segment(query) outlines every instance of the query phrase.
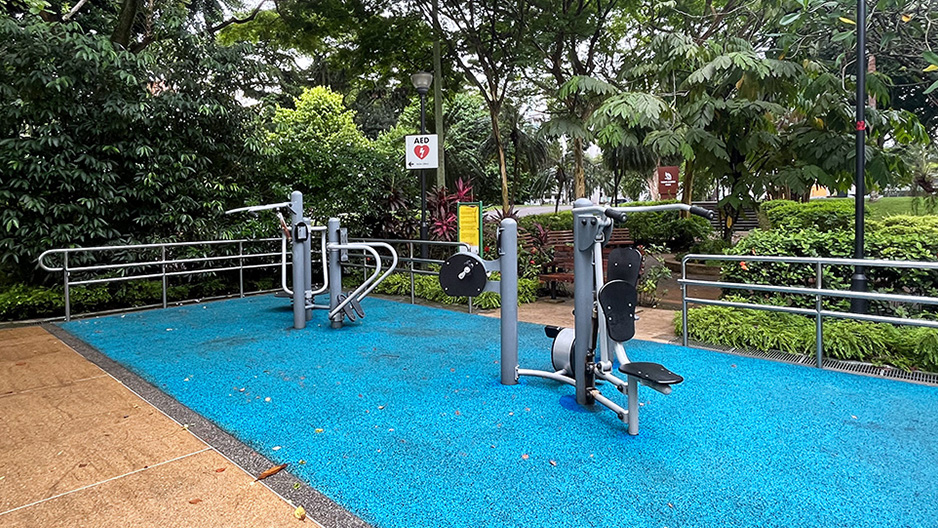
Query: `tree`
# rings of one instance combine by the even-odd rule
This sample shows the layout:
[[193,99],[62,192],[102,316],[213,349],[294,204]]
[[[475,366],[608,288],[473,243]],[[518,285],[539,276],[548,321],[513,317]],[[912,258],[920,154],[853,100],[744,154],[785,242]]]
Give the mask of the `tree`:
[[591,77],[611,70],[618,44],[610,25],[619,8],[617,0],[540,0],[532,3],[538,8],[533,20],[532,42],[539,58],[532,81],[554,102],[552,119],[543,125],[542,132],[553,137],[566,137],[571,140],[574,157],[574,197],[586,197],[584,158],[585,148],[592,137],[585,123],[602,100],[593,93],[579,90],[564,90],[564,86],[575,77]]
[[284,189],[302,190],[314,218],[322,220],[332,216],[341,216],[345,224],[360,232],[366,229],[367,224],[381,214],[374,206],[401,187],[396,185],[402,169],[361,132],[354,120],[354,113],[344,105],[341,95],[323,86],[305,90],[293,103],[293,108],[278,107],[273,117],[273,131],[268,134],[268,141],[275,152],[266,171],[268,184],[275,184]]
[[[938,134],[938,57],[934,51],[938,46],[938,34],[931,30],[938,21],[938,13],[933,2],[928,0],[881,0],[867,13],[867,48],[871,56],[871,63],[862,66],[871,72],[869,81],[871,91],[888,94],[888,107],[914,113],[930,135]],[[788,5],[788,11],[776,22],[779,29],[773,45],[779,52],[797,59],[806,59],[822,63],[829,71],[840,72],[839,77],[845,81],[856,71],[856,2],[849,0],[806,0]]]
[[253,115],[232,96],[259,71],[246,57],[246,47],[224,48],[193,34],[157,43],[138,55],[114,46],[106,35],[90,33],[76,23],[45,22],[35,17],[12,18],[0,15],[0,120],[0,171],[3,175],[0,191],[0,268],[15,280],[38,281],[50,279],[34,263],[39,252],[56,247],[93,246],[117,242],[137,242],[224,236],[226,227],[222,211],[244,202],[251,186],[249,181],[262,150],[253,131]]
[[650,148],[643,145],[619,145],[603,149],[602,156],[603,163],[611,172],[611,184],[606,192],[610,194],[612,204],[618,204],[618,194],[621,190],[625,197],[637,200],[647,188],[648,178],[657,165],[657,158]]
[[[439,3],[439,37],[452,51],[456,65],[461,70],[468,82],[476,87],[486,104],[495,141],[500,176],[503,214],[508,214],[511,207],[505,150],[501,137],[499,118],[511,86],[527,58],[523,48],[527,40],[530,6],[526,0],[497,1],[489,2],[482,0],[445,0]],[[423,13],[429,24],[433,21],[433,7],[429,0],[415,0],[415,4]]]

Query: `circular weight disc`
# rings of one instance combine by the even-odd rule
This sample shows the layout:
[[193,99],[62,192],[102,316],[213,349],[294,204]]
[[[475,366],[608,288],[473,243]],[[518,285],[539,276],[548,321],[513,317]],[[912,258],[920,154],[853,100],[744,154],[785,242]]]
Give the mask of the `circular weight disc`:
[[448,258],[442,265],[439,275],[439,281],[445,294],[454,297],[474,297],[483,292],[487,281],[487,276],[481,257],[470,253],[458,253]]
[[552,343],[551,354],[552,365],[555,371],[563,371],[563,374],[573,377],[574,373],[572,366],[575,340],[575,331],[570,328],[562,328]]

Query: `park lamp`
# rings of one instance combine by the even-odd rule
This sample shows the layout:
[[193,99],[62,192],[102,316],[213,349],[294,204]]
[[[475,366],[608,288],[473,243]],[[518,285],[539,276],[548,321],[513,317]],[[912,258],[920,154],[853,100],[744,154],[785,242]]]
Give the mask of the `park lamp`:
[[420,96],[425,96],[428,92],[433,80],[433,74],[428,72],[419,72],[411,75],[411,80],[414,87]]

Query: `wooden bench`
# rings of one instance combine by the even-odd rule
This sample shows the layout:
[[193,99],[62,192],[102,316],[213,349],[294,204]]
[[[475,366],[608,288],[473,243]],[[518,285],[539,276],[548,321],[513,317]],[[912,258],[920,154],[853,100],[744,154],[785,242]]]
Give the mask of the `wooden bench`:
[[[613,229],[610,239],[607,243],[605,247],[618,247],[634,245],[634,240],[632,240],[629,230],[623,227],[619,227]],[[562,230],[560,231],[550,231],[547,235],[547,245],[553,247],[560,245],[571,245],[574,243],[573,230]]]
[[[573,262],[574,251],[573,244],[573,231],[564,231],[551,231],[548,235],[549,244],[553,250],[553,258],[545,267],[545,271],[538,275],[539,280],[549,284],[552,299],[556,299],[557,283],[574,283]],[[628,246],[634,244],[627,229],[623,228],[615,228],[612,233],[610,240],[603,249],[603,261],[607,260],[609,255],[614,248]]]

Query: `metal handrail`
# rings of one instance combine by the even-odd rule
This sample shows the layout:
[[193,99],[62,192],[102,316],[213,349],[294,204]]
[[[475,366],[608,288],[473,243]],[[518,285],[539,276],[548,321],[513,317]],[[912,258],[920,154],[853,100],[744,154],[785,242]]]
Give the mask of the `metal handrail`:
[[[682,345],[688,346],[688,303],[749,309],[814,316],[816,320],[816,364],[821,369],[823,358],[823,318],[826,317],[932,328],[938,328],[938,321],[842,312],[822,309],[822,301],[826,298],[844,298],[938,305],[938,298],[934,297],[827,289],[823,287],[823,266],[857,266],[877,268],[910,268],[928,270],[938,270],[938,262],[907,261],[874,259],[859,259],[816,257],[790,257],[747,255],[716,255],[688,254],[682,260],[681,277],[678,281],[682,291]],[[687,279],[687,265],[688,261],[741,261],[812,265],[815,269],[815,287],[811,288],[755,283],[745,283]],[[752,303],[747,303],[687,297],[687,286],[697,286],[815,296],[815,309]]]
[[[281,256],[280,252],[245,253],[244,244],[262,244],[280,241],[279,237],[256,239],[206,240],[191,242],[176,242],[68,248],[53,249],[43,252],[38,259],[39,266],[46,271],[62,273],[64,290],[65,320],[71,321],[70,289],[74,286],[152,279],[162,279],[161,305],[164,309],[168,306],[167,293],[169,277],[233,271],[239,271],[239,284],[238,295],[243,298],[246,293],[244,287],[244,269],[279,268],[282,262],[257,263],[257,259],[267,259]],[[134,250],[160,250],[160,259],[154,259],[114,264],[109,263],[69,267],[69,255],[113,252]],[[173,259],[167,257],[167,250],[177,248],[200,248],[235,244],[238,254]],[[70,277],[74,274],[111,271],[126,270],[118,276],[74,280]],[[169,266],[203,264],[207,266],[182,270],[170,270]],[[55,256],[61,257],[61,266],[46,261]],[[138,272],[159,266],[159,272]],[[209,266],[221,262],[222,266]],[[232,260],[238,264],[232,265]]]
[[[279,252],[263,251],[259,253],[248,253],[244,251],[246,244],[283,243],[284,237],[253,239],[207,240],[191,242],[176,242],[66,248],[47,250],[39,256],[38,263],[41,268],[51,273],[62,273],[64,290],[65,320],[71,321],[70,289],[74,286],[111,283],[137,280],[162,279],[162,303],[156,306],[168,307],[167,297],[168,281],[170,277],[230,271],[239,271],[239,287],[238,296],[243,297],[248,293],[265,293],[277,290],[263,290],[256,292],[246,292],[244,288],[244,271],[254,269],[283,268],[292,264]],[[407,271],[411,279],[411,304],[415,303],[414,276],[424,274],[436,274],[437,272],[418,268],[424,264],[442,264],[442,260],[417,258],[414,254],[414,246],[422,244],[469,249],[465,243],[393,239],[355,238],[349,241],[353,243],[370,243],[394,245],[407,245],[409,256],[399,258],[400,263],[409,263]],[[93,265],[69,266],[69,255],[131,251],[135,250],[160,250],[160,257],[133,262],[115,263],[105,263]],[[167,256],[167,249],[195,247],[237,245],[237,254],[173,259]],[[122,271],[121,275],[108,277],[93,277],[76,280],[71,276],[77,273],[112,272]],[[174,265],[204,264],[205,266],[192,269],[170,270]],[[343,266],[369,268],[368,264],[343,263]],[[280,256],[277,262],[257,263],[257,259],[272,259]],[[381,254],[380,259],[385,262],[392,262],[392,256]],[[324,227],[313,226],[312,231],[324,231]],[[55,258],[61,258],[61,265],[49,261]],[[223,264],[214,268],[209,264]],[[146,269],[159,267],[159,271]],[[471,299],[468,310],[472,311]],[[323,263],[320,259],[313,263]]]

